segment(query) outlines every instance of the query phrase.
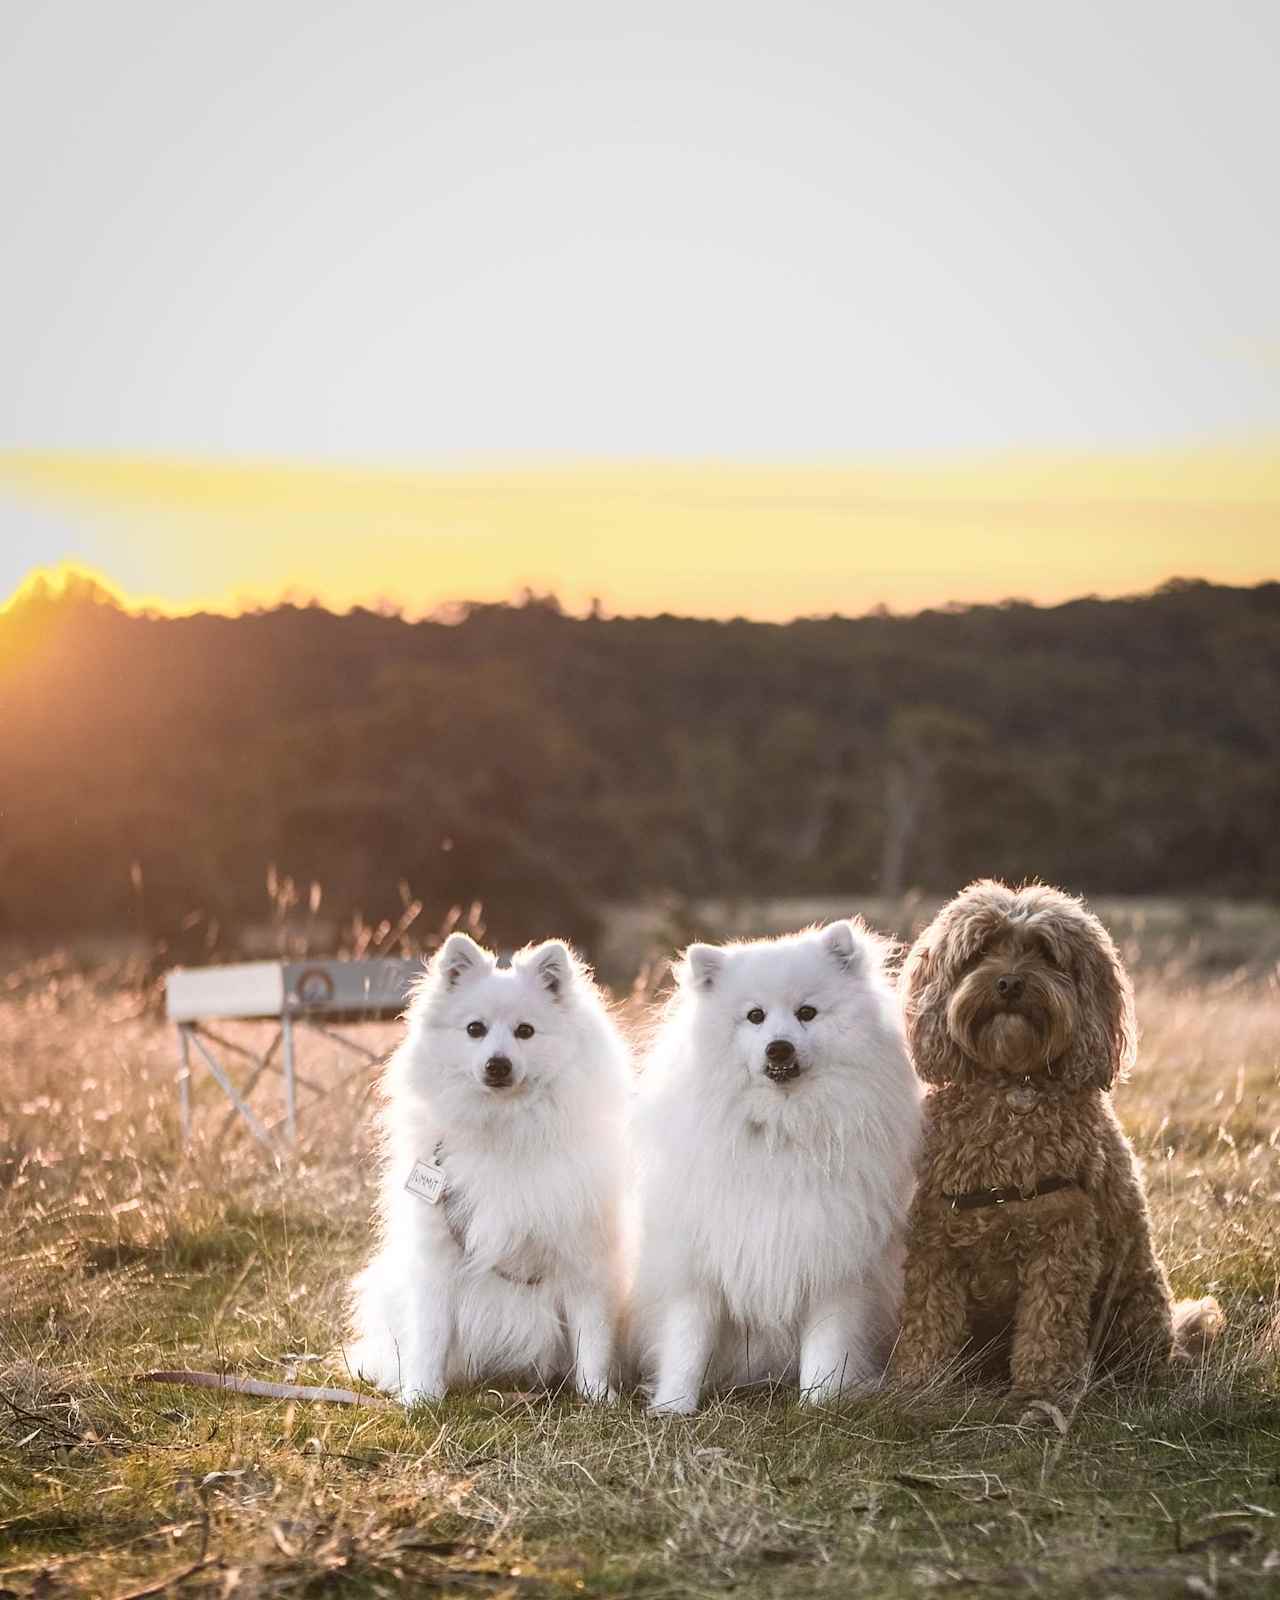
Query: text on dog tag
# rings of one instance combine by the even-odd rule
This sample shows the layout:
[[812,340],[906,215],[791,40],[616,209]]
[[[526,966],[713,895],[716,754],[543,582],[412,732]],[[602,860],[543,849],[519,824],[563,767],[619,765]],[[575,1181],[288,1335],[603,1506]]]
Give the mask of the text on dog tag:
[[407,1191],[433,1205],[438,1204],[444,1196],[446,1188],[446,1176],[442,1167],[436,1161],[425,1161],[420,1159],[415,1161],[405,1185]]

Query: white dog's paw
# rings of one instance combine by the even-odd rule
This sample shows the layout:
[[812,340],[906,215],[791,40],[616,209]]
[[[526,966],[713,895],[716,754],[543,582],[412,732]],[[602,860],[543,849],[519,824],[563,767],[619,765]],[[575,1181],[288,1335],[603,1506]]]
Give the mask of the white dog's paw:
[[346,1347],[343,1353],[345,1363],[352,1378],[394,1395],[398,1392],[400,1384],[396,1351],[392,1344],[374,1339],[361,1339]]
[[697,1396],[686,1392],[672,1396],[655,1396],[646,1409],[649,1415],[694,1415],[697,1410]]
[[867,1376],[841,1379],[829,1378],[816,1381],[801,1387],[800,1398],[802,1404],[820,1406],[831,1406],[865,1397],[877,1391],[881,1386],[878,1380]]
[[406,1407],[424,1403],[435,1403],[444,1399],[447,1393],[447,1385],[442,1378],[430,1377],[404,1379],[399,1386],[399,1398]]
[[592,1403],[610,1405],[616,1404],[619,1399],[619,1390],[605,1377],[600,1378],[580,1378],[576,1384],[577,1393],[582,1400]]

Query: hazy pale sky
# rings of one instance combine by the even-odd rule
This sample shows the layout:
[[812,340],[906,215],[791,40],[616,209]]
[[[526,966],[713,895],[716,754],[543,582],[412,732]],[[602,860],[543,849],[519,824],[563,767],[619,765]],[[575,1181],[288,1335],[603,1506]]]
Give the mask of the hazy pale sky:
[[[133,504],[95,498],[97,453],[164,462],[246,460],[418,469],[507,454],[762,462],[1032,452],[1161,457],[1210,443],[1270,450],[1280,434],[1280,238],[1275,202],[1280,131],[1280,5],[1128,1],[1060,6],[1014,0],[944,4],[666,3],[294,3],[8,0],[0,65],[0,185],[6,212],[0,267],[0,449],[63,453],[66,469],[41,480],[0,460],[0,598],[32,562],[76,553],[114,567],[141,559]],[[209,529],[198,503],[141,498],[193,552]],[[254,564],[273,506],[239,513],[246,590],[270,582]],[[439,570],[440,517],[422,480],[415,559]],[[533,547],[501,582],[555,580]],[[317,552],[364,530],[355,504],[348,530],[317,527]],[[322,475],[292,508],[304,520],[328,498]],[[1223,528],[1207,525],[1204,570],[1222,554]],[[608,517],[581,537],[605,540],[622,526]],[[373,574],[367,592],[393,591],[395,574]],[[862,585],[844,603],[885,598]]]

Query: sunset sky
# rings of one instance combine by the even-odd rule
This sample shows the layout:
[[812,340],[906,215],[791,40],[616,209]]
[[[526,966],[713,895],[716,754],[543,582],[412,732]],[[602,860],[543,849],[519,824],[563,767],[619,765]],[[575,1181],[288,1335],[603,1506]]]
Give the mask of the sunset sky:
[[591,3],[256,5],[18,3],[8,9],[0,81],[0,168],[7,205],[0,302],[0,604],[33,569],[71,561],[100,573],[130,599],[176,610],[314,595],[335,606],[386,599],[420,612],[454,598],[506,598],[528,583],[581,606],[763,616],[1141,589],[1177,573],[1245,583],[1280,575],[1280,248],[1273,198],[1280,133],[1280,10],[1269,4],[1084,4],[1065,10],[997,0],[970,7],[656,0],[640,12]]

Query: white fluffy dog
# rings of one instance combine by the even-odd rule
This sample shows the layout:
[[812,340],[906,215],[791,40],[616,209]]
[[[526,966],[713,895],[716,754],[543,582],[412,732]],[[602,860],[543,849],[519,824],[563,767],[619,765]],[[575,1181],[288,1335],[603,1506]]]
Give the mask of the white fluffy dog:
[[627,1054],[590,976],[564,944],[552,940],[521,952],[505,968],[463,933],[452,933],[437,954],[409,1005],[407,1036],[388,1065],[385,1080],[385,1169],[380,1204],[381,1248],[353,1284],[356,1339],[347,1354],[352,1371],[408,1402],[441,1397],[452,1384],[503,1374],[548,1381],[571,1373],[579,1393],[600,1399],[612,1391],[614,1342],[624,1275],[621,1205],[626,1176],[624,1133],[630,1078]]
[[635,1131],[641,1186],[641,1229],[633,1328],[637,1360],[650,1377],[653,1410],[695,1411],[704,1382],[731,1384],[798,1376],[803,1396],[820,1402],[871,1385],[880,1377],[893,1335],[900,1292],[902,1238],[919,1123],[920,1089],[905,1048],[895,998],[883,969],[883,943],[859,922],[840,923],[776,940],[720,947],[692,944],[677,969],[678,988],[658,1034],[640,1090]]

